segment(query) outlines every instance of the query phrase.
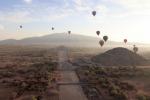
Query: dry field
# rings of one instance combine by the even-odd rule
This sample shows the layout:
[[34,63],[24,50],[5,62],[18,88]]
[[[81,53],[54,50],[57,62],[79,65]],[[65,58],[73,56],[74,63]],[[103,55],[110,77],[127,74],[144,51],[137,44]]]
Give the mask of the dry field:
[[[56,85],[57,79],[57,75],[60,74],[59,72],[55,73],[59,65],[59,59],[58,54],[60,47],[53,47],[53,48],[45,46],[17,46],[1,45],[0,48],[0,100],[59,100],[59,90],[57,84]],[[86,96],[87,96],[89,100],[145,100],[149,100],[149,97],[145,97],[150,95],[150,68],[148,67],[142,68],[144,67],[139,67],[138,69],[134,69],[128,66],[127,69],[114,69],[111,67],[107,69],[101,69],[102,66],[98,69],[95,68],[100,66],[93,64],[90,60],[90,58],[100,53],[106,52],[109,48],[102,48],[104,49],[96,48],[78,48],[68,47],[67,50],[68,61],[66,62],[69,64],[62,62],[66,69],[69,69],[69,66],[76,66],[73,68],[77,68],[77,75],[79,76],[80,82],[93,83],[89,85],[85,84],[84,86],[82,83],[82,87]],[[148,49],[146,52],[141,52],[139,53],[149,60],[149,55],[150,53]],[[71,90],[71,87],[66,87]]]
[[58,95],[57,93],[55,84],[52,84],[55,82],[51,82],[54,80],[52,75],[57,67],[57,63],[54,59],[55,55],[56,56],[53,52],[55,51],[53,50],[43,49],[35,47],[23,46],[1,46],[0,49],[0,100],[41,100],[38,98],[42,98],[45,100],[53,99],[56,100],[58,99]]

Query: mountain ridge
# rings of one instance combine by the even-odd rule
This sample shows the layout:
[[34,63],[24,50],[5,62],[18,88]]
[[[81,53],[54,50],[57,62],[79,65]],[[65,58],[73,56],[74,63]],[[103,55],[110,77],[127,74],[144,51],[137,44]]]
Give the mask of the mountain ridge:
[[[18,40],[16,39],[8,39],[0,41],[0,44],[24,44],[28,45],[33,44],[46,44],[61,45],[67,45],[82,46],[95,46],[99,45],[99,40],[102,38],[98,37],[95,37],[83,35],[77,34],[72,34],[70,35],[66,33],[54,33],[52,34],[45,35],[43,36],[31,37]],[[109,41],[108,40],[107,45],[122,45],[125,43],[121,42]],[[127,43],[130,44],[132,43]]]

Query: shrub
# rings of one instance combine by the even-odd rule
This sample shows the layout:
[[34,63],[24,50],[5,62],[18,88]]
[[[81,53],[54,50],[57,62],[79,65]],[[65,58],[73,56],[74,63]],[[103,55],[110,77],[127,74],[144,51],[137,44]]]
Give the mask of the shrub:
[[123,92],[123,91],[119,93],[118,100],[128,100],[128,97],[125,92]]
[[136,88],[134,86],[128,83],[122,82],[121,81],[120,86],[121,88],[127,90],[134,90]]
[[118,91],[114,89],[113,88],[110,92],[111,97],[112,96],[114,96],[118,95]]
[[138,98],[138,100],[146,100],[146,97],[144,95],[140,95],[136,98]]
[[118,89],[113,89],[110,91],[110,95],[113,96],[114,99],[117,100],[127,100],[128,99],[126,94],[124,92],[118,91],[116,90]]
[[105,82],[105,78],[101,77],[98,79],[98,80],[100,84]]
[[37,100],[36,96],[32,96],[32,100]]
[[108,84],[104,83],[103,83],[100,85],[104,88],[107,88],[108,86]]
[[137,96],[137,99],[140,100],[150,100],[150,96],[145,95],[141,94]]

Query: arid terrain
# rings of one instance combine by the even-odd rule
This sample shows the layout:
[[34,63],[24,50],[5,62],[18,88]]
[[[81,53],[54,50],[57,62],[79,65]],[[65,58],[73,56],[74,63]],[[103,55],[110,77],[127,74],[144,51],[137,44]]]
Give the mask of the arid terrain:
[[[120,64],[109,65],[105,65],[108,59],[104,52],[110,49],[109,53],[117,58],[118,56],[115,54],[113,49],[107,48],[102,49],[98,48],[78,48],[59,46],[60,47],[33,46],[19,46],[15,45],[13,46],[5,45],[1,45],[0,48],[0,100],[150,100],[150,79],[149,81],[150,73],[150,68],[148,64],[139,63],[139,58],[145,61],[145,60],[149,62],[149,56],[150,52],[146,51],[147,52],[139,52],[140,56],[129,51],[123,48],[122,48],[120,52],[123,52],[122,49],[125,50],[122,56],[119,52],[119,59],[117,60]],[[125,60],[121,58],[126,57],[125,61],[128,61],[129,56],[125,56],[130,53],[130,57],[132,54],[132,59],[138,59],[138,63],[133,65],[129,63],[130,64],[121,65],[120,61],[121,62]],[[102,62],[97,62],[99,60],[99,56]],[[96,62],[92,60],[93,58],[96,59]],[[104,55],[103,52],[105,57],[100,57]]]

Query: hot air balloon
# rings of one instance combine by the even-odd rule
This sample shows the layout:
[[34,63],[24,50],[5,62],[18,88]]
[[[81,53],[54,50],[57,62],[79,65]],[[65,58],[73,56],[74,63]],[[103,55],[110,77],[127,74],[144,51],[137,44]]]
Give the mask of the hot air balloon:
[[18,27],[23,28],[23,26],[21,25]]
[[92,15],[95,16],[96,15],[96,11],[92,11]]
[[68,34],[71,34],[71,31],[68,31]]
[[103,36],[103,39],[106,43],[108,39],[108,36]]
[[104,41],[102,40],[100,40],[99,43],[101,46],[101,48],[104,44]]
[[127,39],[124,39],[124,43],[127,43]]
[[54,30],[54,27],[52,27],[52,30]]
[[137,48],[134,44],[133,50],[136,54],[138,51],[138,46]]
[[100,31],[96,31],[96,33],[99,37],[100,34]]

